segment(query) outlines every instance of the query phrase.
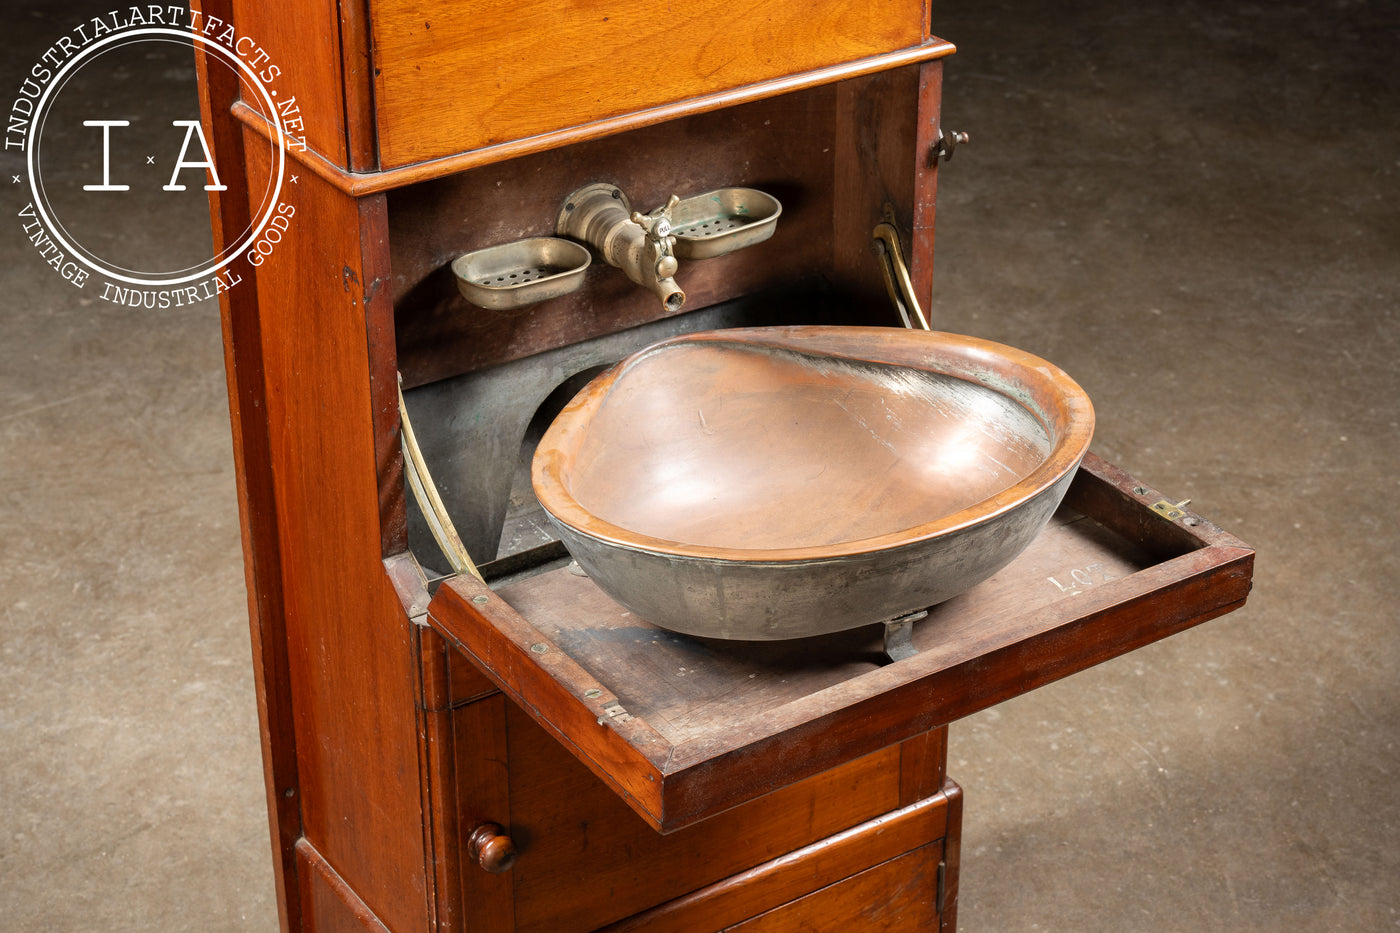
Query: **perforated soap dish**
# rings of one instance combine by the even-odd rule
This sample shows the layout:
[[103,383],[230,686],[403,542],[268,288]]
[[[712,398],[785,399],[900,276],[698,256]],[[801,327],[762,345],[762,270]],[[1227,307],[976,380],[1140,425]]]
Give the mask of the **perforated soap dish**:
[[570,293],[578,288],[590,263],[590,254],[585,247],[572,241],[553,237],[535,237],[481,249],[459,256],[451,265],[461,295],[472,304],[491,310],[512,310]]
[[680,201],[672,211],[673,234],[675,238],[675,254],[681,259],[701,259],[715,257],[762,242],[772,236],[782,208],[777,199],[761,191],[745,188],[723,188]]

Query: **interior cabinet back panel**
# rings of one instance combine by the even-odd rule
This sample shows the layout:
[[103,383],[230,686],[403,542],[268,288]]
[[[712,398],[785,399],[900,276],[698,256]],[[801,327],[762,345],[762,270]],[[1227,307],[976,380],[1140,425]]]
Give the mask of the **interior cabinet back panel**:
[[390,168],[521,139],[812,70],[919,46],[927,37],[926,0],[811,0],[802,4],[774,0],[687,0],[683,3],[657,3],[650,0],[572,0],[562,3],[533,0],[476,0],[467,4],[442,0],[378,0],[372,4],[376,110],[381,167]]

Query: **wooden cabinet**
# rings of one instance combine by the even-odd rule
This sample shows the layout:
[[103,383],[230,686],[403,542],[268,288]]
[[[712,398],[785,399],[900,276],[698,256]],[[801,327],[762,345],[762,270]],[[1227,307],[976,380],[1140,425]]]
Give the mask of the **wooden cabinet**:
[[[503,810],[491,815],[506,825],[521,854],[510,871],[494,877],[472,862],[463,866],[463,904],[469,906],[485,897],[485,886],[510,889],[502,913],[513,913],[514,924],[502,922],[498,928],[551,933],[589,931],[619,924],[620,929],[670,928],[712,930],[783,905],[881,863],[932,844],[937,850],[948,829],[948,793],[942,792],[906,803],[900,797],[901,774],[919,765],[897,745],[857,759],[681,830],[660,835],[558,742],[549,737],[514,704],[497,696],[458,714],[458,773],[469,778],[458,783],[464,835],[481,807],[476,807],[481,749],[472,739],[483,717],[496,717],[506,739],[506,762],[495,794]],[[926,900],[932,908],[936,893],[931,873]]]
[[466,9],[457,4],[387,1],[373,4],[372,39],[375,52],[374,109],[381,166],[394,167],[602,123],[700,98],[921,46],[927,37],[922,0],[812,0],[804,4],[768,1],[739,5],[713,0],[666,6],[643,0],[589,0],[564,7],[548,3],[483,2]]
[[[915,634],[916,657],[885,665],[869,631],[740,652],[639,626],[588,581],[560,566],[517,579],[511,560],[489,567],[490,586],[465,575],[440,581],[406,494],[397,398],[399,381],[453,516],[480,561],[493,560],[523,443],[563,386],[659,336],[714,326],[791,321],[895,323],[869,243],[874,225],[892,221],[911,247],[914,290],[929,297],[942,59],[953,47],[932,35],[921,2],[644,5],[640,3],[506,4],[220,0],[200,5],[281,64],[277,117],[296,126],[277,199],[289,221],[266,251],[239,259],[240,285],[221,297],[277,883],[285,929],[505,931],[922,930],[955,926],[961,792],[945,775],[947,722],[1241,605],[1248,591],[1253,552],[1195,515],[1154,509],[1158,494],[1091,456],[1051,528],[1007,570],[935,611]],[[641,209],[727,185],[764,188],[784,203],[777,234],[761,247],[682,268],[688,302],[679,314],[597,262],[578,292],[504,315],[467,306],[446,266],[465,251],[552,232],[561,202],[595,180],[624,186]],[[274,121],[229,71],[200,60],[204,115],[222,178],[243,180],[213,200],[215,241],[234,244],[259,217],[281,160]]]

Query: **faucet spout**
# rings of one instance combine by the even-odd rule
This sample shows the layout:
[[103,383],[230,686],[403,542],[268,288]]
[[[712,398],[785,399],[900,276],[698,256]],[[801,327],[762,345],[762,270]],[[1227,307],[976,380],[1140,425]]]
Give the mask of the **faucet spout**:
[[556,227],[558,233],[587,243],[600,253],[609,264],[622,270],[630,280],[654,293],[668,312],[679,311],[685,300],[685,294],[673,279],[679,265],[674,253],[675,238],[672,234],[671,210],[680,199],[673,194],[666,205],[646,214],[631,211],[627,198],[617,187],[606,184],[592,184],[576,191],[569,197],[560,213]]

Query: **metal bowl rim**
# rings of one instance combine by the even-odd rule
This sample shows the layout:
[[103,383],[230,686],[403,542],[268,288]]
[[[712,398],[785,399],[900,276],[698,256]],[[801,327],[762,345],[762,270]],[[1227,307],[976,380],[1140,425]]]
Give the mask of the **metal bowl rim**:
[[[735,563],[810,563],[842,559],[913,546],[953,534],[1008,513],[1040,495],[1077,468],[1091,443],[1095,420],[1092,404],[1083,389],[1059,367],[1024,351],[979,338],[941,332],[911,331],[881,327],[801,326],[749,328],[693,333],[666,339],[636,352],[597,377],[566,406],[539,442],[532,465],[532,483],[541,505],[554,519],[577,533],[611,546],[670,558]],[[583,442],[590,417],[627,370],[645,357],[685,343],[708,343],[746,347],[765,346],[887,365],[900,365],[877,356],[794,346],[791,337],[819,339],[828,334],[889,340],[892,334],[904,335],[899,339],[937,341],[937,348],[963,358],[1001,362],[995,372],[1023,385],[1038,383],[1064,406],[1057,419],[1064,423],[1062,432],[1046,422],[1042,413],[1029,409],[1053,435],[1058,434],[1048,457],[1026,477],[1001,492],[957,512],[908,528],[876,536],[819,546],[749,549],[688,544],[642,534],[612,523],[583,506],[572,496],[562,471]],[[927,366],[924,371],[963,377]],[[982,382],[988,389],[1005,393],[1003,388]]]

